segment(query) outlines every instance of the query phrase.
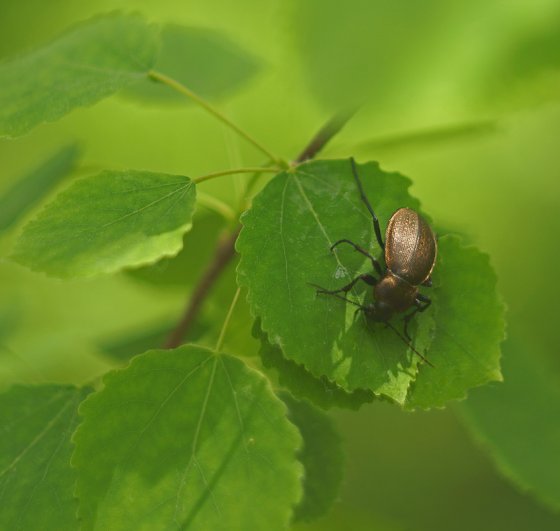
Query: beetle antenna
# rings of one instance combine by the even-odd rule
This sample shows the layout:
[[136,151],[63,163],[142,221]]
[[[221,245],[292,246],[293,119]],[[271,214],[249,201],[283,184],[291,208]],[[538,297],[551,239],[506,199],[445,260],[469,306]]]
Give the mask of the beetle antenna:
[[435,366],[424,356],[408,341],[406,339],[392,324],[385,320],[385,324],[391,328],[396,334],[399,338],[400,337],[405,344],[426,363],[433,368],[435,368]]
[[361,181],[359,177],[356,164],[354,158],[351,157],[350,160],[351,165],[353,174],[359,190],[361,198],[371,215],[373,220],[373,225],[377,240],[382,250],[384,250],[385,246],[383,240],[380,227],[379,221],[366,195]]

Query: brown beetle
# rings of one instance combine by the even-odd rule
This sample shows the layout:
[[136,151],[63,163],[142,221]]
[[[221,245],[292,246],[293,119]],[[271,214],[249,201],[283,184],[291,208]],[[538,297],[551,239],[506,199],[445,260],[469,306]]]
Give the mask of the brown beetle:
[[[437,253],[437,244],[435,236],[428,223],[416,212],[409,208],[400,208],[390,218],[386,232],[386,243],[383,242],[379,221],[365,194],[359,177],[354,159],[350,158],[352,170],[362,199],[372,217],[374,229],[378,243],[384,251],[386,267],[384,270],[377,259],[360,246],[347,239],[338,240],[331,247],[331,251],[341,243],[347,243],[370,260],[374,269],[379,275],[379,279],[370,274],[359,275],[346,285],[336,290],[327,290],[318,286],[317,293],[333,295],[355,305],[372,320],[386,323],[425,361],[431,365],[427,359],[415,350],[410,343],[411,339],[408,332],[408,324],[416,313],[425,311],[432,301],[417,290],[420,285],[431,286],[431,274],[435,264]],[[374,287],[374,303],[365,305],[361,305],[339,294],[348,292],[358,281],[362,281]],[[404,316],[404,338],[389,322],[394,314],[404,312],[413,307],[412,311]]]

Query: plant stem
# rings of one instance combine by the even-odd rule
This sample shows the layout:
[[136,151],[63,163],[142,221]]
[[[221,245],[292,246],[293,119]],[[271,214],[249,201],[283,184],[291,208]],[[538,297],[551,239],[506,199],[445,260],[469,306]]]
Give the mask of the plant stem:
[[197,203],[217,213],[223,217],[226,221],[231,222],[236,219],[236,214],[234,210],[229,205],[222,201],[209,194],[203,192],[197,191]]
[[193,182],[197,184],[217,177],[228,175],[246,173],[261,173],[265,172],[272,173],[278,173],[283,170],[281,168],[255,167],[249,167],[247,168],[242,168],[226,170],[209,174],[193,179]]
[[222,272],[230,262],[235,254],[235,242],[239,234],[240,226],[234,232],[219,241],[211,261],[191,294],[184,311],[183,315],[178,323],[165,342],[164,348],[175,348],[182,344],[183,339],[188,332],[198,313],[203,302],[206,298],[212,287]]
[[221,329],[216,345],[215,350],[219,352],[222,347],[227,329],[240,295],[241,289],[239,286],[236,291],[229,309]]
[[209,103],[178,81],[157,71],[152,70],[148,73],[148,77],[153,80],[164,84],[189,98],[245,139],[279,166],[286,166],[286,163],[276,156],[251,136],[232,122]]
[[316,134],[295,160],[296,163],[300,163],[310,159],[313,159],[325,146],[344,126],[355,113],[358,108],[353,108],[339,113],[330,119]]

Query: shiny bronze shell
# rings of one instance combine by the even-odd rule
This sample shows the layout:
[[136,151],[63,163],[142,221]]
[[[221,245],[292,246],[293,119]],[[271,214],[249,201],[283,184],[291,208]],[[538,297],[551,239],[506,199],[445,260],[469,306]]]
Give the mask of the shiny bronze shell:
[[429,278],[435,264],[437,252],[437,245],[434,233],[428,223],[414,210],[407,208],[401,208],[394,213],[390,219],[386,230],[385,259],[387,267],[391,272],[414,286],[420,285]]

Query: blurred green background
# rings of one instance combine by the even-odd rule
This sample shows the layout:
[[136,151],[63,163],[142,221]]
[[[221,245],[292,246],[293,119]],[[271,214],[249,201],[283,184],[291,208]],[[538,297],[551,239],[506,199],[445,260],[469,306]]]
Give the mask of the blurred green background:
[[[379,160],[386,170],[397,170],[414,179],[413,191],[439,226],[462,234],[491,255],[508,308],[509,337],[504,357],[506,383],[473,392],[466,404],[443,411],[409,414],[379,402],[358,411],[332,413],[344,437],[348,468],[339,500],[328,517],[297,529],[343,530],[560,529],[560,493],[556,473],[560,477],[560,360],[556,327],[560,289],[556,276],[559,267],[560,203],[560,3],[556,0],[483,1],[405,0],[270,0],[116,1],[2,0],[0,6],[0,58],[10,57],[48,40],[70,25],[93,14],[119,9],[139,11],[153,21],[216,29],[251,56],[256,72],[228,98],[217,98],[218,107],[280,156],[294,157],[324,121],[350,102],[364,102],[361,110],[325,151],[323,156]],[[127,336],[165,328],[180,313],[188,286],[197,276],[196,266],[183,287],[155,286],[131,275],[63,283],[27,271],[2,259],[0,266],[0,387],[16,382],[60,381],[81,383],[103,373],[117,363],[103,353],[103,346]],[[62,146],[78,140],[85,168],[137,168],[196,176],[225,168],[261,164],[260,156],[201,110],[189,105],[141,106],[119,95],[74,113],[57,123],[41,126],[20,140],[0,140],[0,194]],[[233,265],[215,289],[199,325],[221,321],[235,289]],[[241,309],[226,346],[236,353],[252,355],[255,348],[245,307]],[[200,190],[236,207],[242,190],[243,177],[205,183]],[[534,493],[525,494],[501,476],[493,461],[469,435],[471,429],[496,453],[499,468]],[[7,256],[16,230],[0,236],[0,256]],[[200,240],[220,233],[216,223],[204,222]],[[508,408],[516,408],[510,423],[491,432]],[[200,219],[208,220],[207,212],[201,207]]]

